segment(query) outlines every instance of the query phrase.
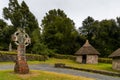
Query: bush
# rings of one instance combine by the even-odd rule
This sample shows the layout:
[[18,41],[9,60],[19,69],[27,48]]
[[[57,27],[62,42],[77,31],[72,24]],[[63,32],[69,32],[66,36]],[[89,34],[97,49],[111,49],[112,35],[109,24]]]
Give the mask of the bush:
[[32,52],[36,54],[44,55],[48,55],[49,54],[49,50],[46,45],[45,45],[42,43],[37,43],[33,45]]
[[98,62],[103,63],[112,63],[112,59],[110,58],[100,58],[99,57]]
[[[76,56],[70,55],[65,55],[53,53],[48,56],[51,57],[52,57],[60,59],[67,59],[76,60]],[[112,59],[110,58],[100,58],[99,57],[98,62],[103,63],[110,63],[111,64],[112,63]]]
[[17,54],[17,52],[7,51],[0,51],[0,54]]
[[77,58],[75,56],[71,55],[65,55],[53,53],[50,55],[48,56],[51,57],[52,57],[60,59],[68,59],[75,60]]

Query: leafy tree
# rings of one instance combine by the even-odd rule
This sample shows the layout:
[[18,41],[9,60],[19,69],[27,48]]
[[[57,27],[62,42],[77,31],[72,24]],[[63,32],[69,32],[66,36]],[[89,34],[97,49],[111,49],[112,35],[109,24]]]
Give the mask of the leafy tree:
[[[117,23],[114,19],[106,20],[99,21],[92,19],[94,18],[89,17],[87,18],[83,21],[83,25],[80,29],[80,32],[83,36],[84,34],[86,38],[89,39],[91,44],[100,52],[102,57],[106,57],[119,47],[120,47],[119,44],[120,46],[119,40],[120,40],[119,36],[120,38],[120,29],[119,25],[116,24],[119,24],[119,20],[117,17]],[[113,45],[114,43],[114,47]],[[85,34],[86,33],[88,34]]]
[[[115,20],[111,19],[112,20],[102,20],[100,23],[99,34],[98,39],[100,42],[98,43],[102,46],[99,48],[103,49],[101,51],[100,49],[101,53],[105,53],[100,55],[102,56],[107,56],[113,52],[116,48],[118,43],[117,41],[118,39],[117,38],[117,34],[120,34],[118,32],[118,28],[116,24]],[[114,47],[113,45],[114,43]]]
[[25,2],[23,0],[20,6],[17,0],[9,0],[10,2],[9,3],[9,7],[7,8],[6,6],[3,10],[4,18],[8,20],[9,18],[11,22],[14,26],[15,27],[26,27],[30,28],[31,31],[39,27],[38,24],[38,23],[34,15],[30,12],[29,8]]
[[0,19],[0,50],[4,49],[4,43],[3,45],[4,37],[3,31],[4,29],[7,25],[6,21],[5,23],[4,20]]
[[50,10],[47,14],[46,12],[46,16],[43,18],[42,23],[41,25],[43,29],[42,34],[43,38],[42,38],[44,42],[48,47],[48,48],[53,50],[58,53],[67,54],[73,54],[76,50],[76,48],[78,48],[76,41],[78,34],[78,33],[75,28],[74,23],[71,19],[67,17],[68,16],[64,13],[65,12],[59,9],[58,10],[54,9],[52,10]]
[[[82,31],[81,33],[84,33],[84,35],[87,35],[87,39],[89,39],[89,41],[94,34],[93,32],[96,30],[93,28],[93,25],[95,21],[92,17],[88,16],[82,23],[83,27],[79,29]],[[96,27],[96,26],[95,25],[95,27]],[[83,30],[81,30],[81,29],[82,29]]]
[[120,17],[115,18],[117,19],[117,24],[119,28],[120,26]]
[[[29,9],[29,8],[25,2],[23,0],[20,6],[20,4],[19,4],[17,0],[9,0],[9,6],[4,8],[3,10],[4,18],[8,20],[10,20],[14,27],[15,28],[22,27],[20,28],[25,28],[25,29],[30,36],[32,40],[32,43],[29,47],[28,51],[31,51],[33,47],[34,44],[39,43],[35,41],[37,40],[36,39],[39,39],[36,41],[39,41],[40,43],[40,39],[37,38],[39,37],[40,37],[40,30],[37,20],[30,10]],[[37,34],[34,35],[35,30],[36,32],[37,30]],[[35,40],[35,37],[33,36],[37,36],[37,37]]]
[[3,28],[7,26],[7,24],[4,20],[0,19],[0,32],[1,32]]
[[6,22],[4,20],[0,19],[0,50],[8,50],[9,43],[11,42],[11,36],[15,30],[13,26],[8,26]]

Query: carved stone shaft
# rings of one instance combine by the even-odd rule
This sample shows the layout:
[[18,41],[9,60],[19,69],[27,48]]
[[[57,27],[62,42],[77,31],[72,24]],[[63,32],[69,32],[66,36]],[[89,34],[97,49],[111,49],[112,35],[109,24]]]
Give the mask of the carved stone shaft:
[[14,33],[12,37],[13,41],[15,41],[15,44],[18,45],[17,49],[18,55],[17,53],[17,58],[16,63],[14,68],[14,72],[17,73],[21,74],[25,74],[29,73],[29,69],[26,59],[25,54],[26,50],[26,46],[28,46],[29,45],[31,41],[27,33],[25,33],[25,30],[24,30],[20,28],[21,29],[19,29]]
[[25,53],[25,45],[18,45],[18,51],[16,63],[14,68],[14,72],[17,73],[21,74],[25,74],[29,73],[29,68],[26,60]]

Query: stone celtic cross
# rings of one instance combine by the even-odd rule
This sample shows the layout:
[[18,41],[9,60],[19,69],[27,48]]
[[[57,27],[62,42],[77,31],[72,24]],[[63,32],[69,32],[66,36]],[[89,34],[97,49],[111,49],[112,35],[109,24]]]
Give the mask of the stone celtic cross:
[[14,72],[18,73],[23,74],[29,73],[29,69],[26,59],[25,54],[26,50],[26,46],[28,46],[31,42],[30,38],[27,33],[26,33],[24,29],[20,28],[12,35],[12,39],[18,47],[17,48],[17,53],[18,51],[16,63],[14,68]]

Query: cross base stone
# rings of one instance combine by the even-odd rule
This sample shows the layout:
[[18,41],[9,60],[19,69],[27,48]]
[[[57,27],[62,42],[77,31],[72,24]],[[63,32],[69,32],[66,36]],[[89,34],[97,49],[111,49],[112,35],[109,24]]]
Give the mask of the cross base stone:
[[14,72],[20,74],[25,74],[29,73],[29,68],[27,63],[26,60],[17,60],[14,68]]

